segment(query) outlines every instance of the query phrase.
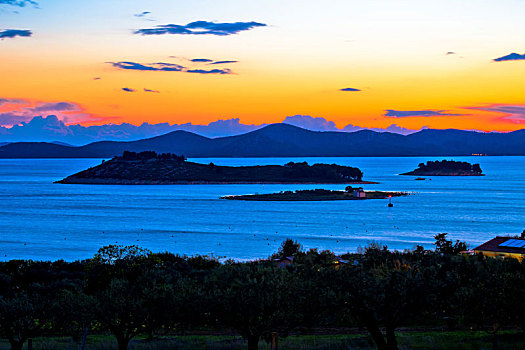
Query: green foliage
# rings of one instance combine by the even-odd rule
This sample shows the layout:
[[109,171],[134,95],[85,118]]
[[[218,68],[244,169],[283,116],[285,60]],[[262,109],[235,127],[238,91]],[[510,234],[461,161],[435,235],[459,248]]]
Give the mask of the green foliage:
[[450,160],[444,160],[440,161],[427,161],[427,163],[419,163],[418,168],[419,170],[430,171],[438,171],[442,170],[453,171],[468,172],[477,174],[481,174],[482,172],[479,164],[475,164],[473,165],[467,162],[463,162]]
[[300,243],[289,238],[288,238],[282,242],[280,247],[277,253],[273,255],[273,258],[278,258],[293,257],[303,252],[303,248],[301,244]]
[[134,245],[130,246],[114,245],[109,245],[103,247],[98,250],[93,259],[95,262],[105,264],[113,264],[118,261],[131,260],[140,257],[148,257],[151,253],[150,251]]
[[216,257],[198,256],[187,257],[166,253],[153,254],[137,247],[108,246],[101,249],[92,260],[76,262],[40,262],[15,260],[0,263],[0,337],[9,340],[12,349],[21,349],[28,337],[70,335],[76,347],[88,330],[97,334],[112,333],[121,350],[127,349],[130,341],[138,336],[143,338],[170,337],[191,330],[222,331],[233,330],[245,338],[250,349],[256,349],[260,340],[269,340],[273,332],[284,338],[292,332],[308,333],[333,327],[359,327],[367,330],[378,349],[397,349],[404,342],[398,331],[402,327],[447,327],[451,329],[475,329],[487,331],[496,347],[503,327],[523,327],[525,319],[525,264],[513,259],[496,259],[457,254],[466,248],[462,242],[449,241],[446,234],[436,235],[436,252],[418,248],[401,252],[391,251],[385,246],[371,244],[355,253],[343,255],[343,260],[330,251],[304,250],[300,243],[291,239],[285,240],[274,257],[294,256],[293,262],[285,268],[277,267],[272,260],[240,263],[232,261],[221,263]]
[[468,248],[466,243],[458,240],[455,242],[446,239],[447,233],[441,233],[434,236],[435,241],[434,245],[436,246],[436,252],[449,255],[456,255],[463,251],[466,251]]

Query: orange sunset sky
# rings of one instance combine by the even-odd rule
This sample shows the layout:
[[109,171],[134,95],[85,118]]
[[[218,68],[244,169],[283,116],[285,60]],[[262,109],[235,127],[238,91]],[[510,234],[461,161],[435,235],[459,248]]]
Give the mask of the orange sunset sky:
[[523,128],[525,121],[525,4],[522,0],[477,1],[387,1],[313,0],[137,1],[131,0],[53,1],[0,0],[0,125],[8,127],[28,120],[37,115],[55,114],[67,123],[88,125],[110,123],[180,123],[207,124],[218,119],[240,118],[242,124],[280,123],[286,116],[302,114],[334,121],[340,129],[349,124],[383,128],[393,124],[412,129],[424,127],[509,131]]

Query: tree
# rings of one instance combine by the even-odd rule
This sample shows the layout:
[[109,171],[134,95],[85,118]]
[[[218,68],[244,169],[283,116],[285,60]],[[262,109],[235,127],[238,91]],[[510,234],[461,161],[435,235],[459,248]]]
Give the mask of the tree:
[[87,291],[96,298],[96,318],[99,322],[113,333],[117,340],[119,350],[127,350],[130,341],[139,333],[145,330],[145,325],[148,319],[151,308],[148,309],[149,301],[155,297],[147,293],[154,289],[153,285],[166,284],[165,275],[155,273],[153,259],[148,259],[150,252],[133,246],[126,247],[120,246],[109,246],[100,249],[91,263],[88,278]]
[[76,290],[66,290],[58,293],[57,301],[53,308],[53,320],[54,328],[71,335],[75,342],[81,341],[80,349],[84,349],[88,333],[95,318],[95,311],[97,306],[95,298],[84,293],[80,288]]
[[299,317],[300,309],[295,307],[296,280],[288,270],[271,266],[257,265],[258,264],[237,264],[227,265],[216,269],[209,277],[207,284],[207,288],[210,294],[211,309],[221,324],[228,326],[238,331],[248,342],[248,350],[258,349],[258,344],[261,337],[269,337],[273,331],[285,337],[291,328],[295,326]]
[[280,247],[278,251],[274,256],[276,258],[282,258],[292,256],[294,256],[302,252],[303,247],[300,243],[289,238],[286,239],[286,240],[282,242]]
[[441,253],[447,255],[456,255],[463,251],[466,251],[468,248],[466,243],[458,240],[455,242],[446,239],[447,233],[441,233],[434,236],[435,241],[434,245],[436,246],[436,252]]
[[[339,269],[327,268],[323,270],[323,279],[328,282],[333,295],[333,308],[348,318],[352,318],[360,325],[364,326],[371,335],[379,350],[393,350],[398,348],[395,332],[396,328],[403,324],[422,316],[431,308],[433,296],[433,273],[423,267],[404,259],[400,253],[394,253],[378,249],[368,249],[356,266],[344,266]],[[381,332],[381,327],[385,327],[385,333]]]
[[36,336],[49,319],[51,309],[49,301],[37,294],[29,294],[25,292],[17,292],[8,297],[0,297],[0,330],[4,336],[8,339],[12,350],[21,350],[24,344],[28,338]]

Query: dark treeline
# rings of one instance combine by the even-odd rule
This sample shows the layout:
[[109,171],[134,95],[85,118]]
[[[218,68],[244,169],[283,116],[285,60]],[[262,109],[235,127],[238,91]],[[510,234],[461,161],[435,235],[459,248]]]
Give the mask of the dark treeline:
[[121,159],[126,161],[145,160],[153,159],[166,160],[172,160],[185,161],[186,157],[183,155],[179,155],[171,153],[158,153],[158,154],[154,151],[133,152],[129,151],[124,151]]
[[[410,251],[398,252],[373,244],[355,253],[337,257],[331,251],[305,250],[297,242],[286,240],[270,260],[239,263],[232,261],[221,262],[206,256],[185,257],[166,253],[154,253],[135,247],[109,246],[101,249],[93,259],[74,262],[55,261],[51,262],[14,260],[0,263],[0,337],[9,340],[12,349],[20,350],[28,338],[43,336],[70,336],[83,348],[87,334],[104,334],[110,332],[116,339],[120,350],[128,349],[131,340],[139,335],[152,339],[157,336],[182,334],[190,330],[233,330],[248,340],[248,349],[257,349],[259,342],[287,336],[291,333],[302,334],[329,327],[359,327],[367,330],[379,349],[398,349],[395,330],[401,327],[446,327],[462,329],[484,329],[493,333],[496,348],[498,330],[502,327],[523,327],[525,323],[525,264],[513,259],[504,260],[463,255],[464,243],[448,241],[443,234],[436,236],[436,250],[428,251],[419,246]],[[286,257],[291,264],[281,263]]]
[[431,171],[436,171],[443,170],[454,171],[452,170],[460,171],[469,172],[477,174],[481,174],[482,170],[479,164],[471,164],[467,162],[456,161],[450,160],[443,160],[441,161],[427,161],[425,165],[425,163],[419,163],[418,170]]
[[288,172],[292,178],[297,177],[302,177],[306,175],[314,175],[320,178],[328,178],[339,177],[350,180],[361,181],[364,174],[359,168],[346,166],[342,166],[335,164],[330,164],[318,163],[310,165],[306,162],[289,162],[284,165],[284,167],[292,171]]

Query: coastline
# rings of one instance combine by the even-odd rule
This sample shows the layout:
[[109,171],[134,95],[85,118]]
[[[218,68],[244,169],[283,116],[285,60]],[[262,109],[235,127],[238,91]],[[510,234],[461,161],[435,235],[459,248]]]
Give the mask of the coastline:
[[54,184],[69,184],[92,185],[200,185],[205,184],[214,185],[219,184],[221,185],[234,184],[307,184],[312,185],[331,184],[339,184],[343,185],[348,184],[364,185],[369,184],[380,184],[379,182],[367,181],[345,182],[332,182],[328,181],[320,182],[299,182],[295,181],[287,182],[272,182],[250,181],[221,182],[217,181],[184,181],[170,182],[154,181],[136,180],[138,181],[130,180],[124,180],[110,179],[106,180],[98,179],[88,179],[80,181],[65,181],[66,179],[63,180],[55,181]]
[[220,199],[233,200],[256,201],[332,201],[351,200],[355,201],[375,199],[386,199],[390,197],[401,197],[411,195],[407,192],[387,191],[364,191],[367,197],[354,197],[353,192],[339,191],[321,190],[302,190],[293,192],[291,191],[285,191],[277,193],[259,194],[235,195],[229,195],[220,197]]

